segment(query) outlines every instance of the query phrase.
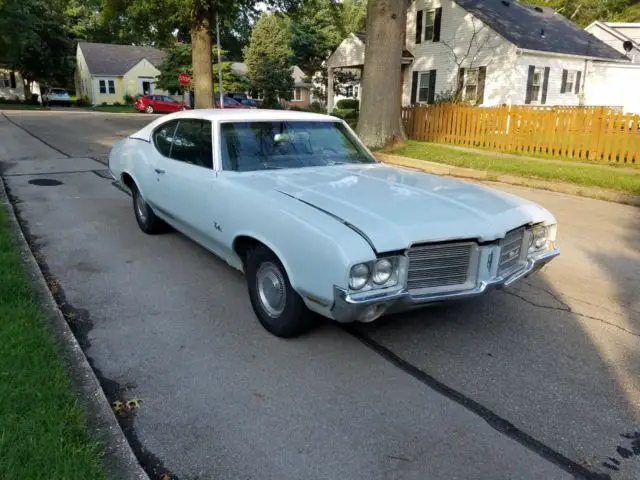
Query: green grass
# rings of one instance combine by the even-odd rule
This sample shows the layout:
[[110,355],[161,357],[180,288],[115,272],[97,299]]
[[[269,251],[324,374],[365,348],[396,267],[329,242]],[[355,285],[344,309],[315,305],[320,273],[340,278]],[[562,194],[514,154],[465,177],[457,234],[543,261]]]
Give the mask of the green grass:
[[37,104],[20,104],[0,103],[0,110],[50,110],[50,107],[43,107]]
[[472,152],[461,151],[436,144],[413,141],[407,141],[404,145],[385,152],[422,160],[485,171],[502,173],[547,180],[568,182],[579,185],[605,188],[640,195],[640,170],[636,173],[632,171],[612,168],[595,164],[578,163],[574,161],[558,162],[554,163],[527,159],[509,158]]
[[58,479],[97,480],[106,479],[97,443],[91,441],[85,428],[83,412],[72,393],[55,345],[48,332],[44,317],[32,300],[32,294],[11,232],[8,227],[4,210],[0,207],[0,478],[5,480]]
[[91,110],[100,112],[111,113],[140,113],[131,105],[104,105],[106,106],[101,105],[98,105],[91,107]]

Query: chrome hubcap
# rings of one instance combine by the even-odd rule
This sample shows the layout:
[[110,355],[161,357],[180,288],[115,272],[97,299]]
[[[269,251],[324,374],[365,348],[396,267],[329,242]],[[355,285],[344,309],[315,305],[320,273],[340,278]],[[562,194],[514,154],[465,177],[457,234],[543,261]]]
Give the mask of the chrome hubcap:
[[147,205],[142,196],[138,193],[136,197],[136,209],[139,219],[143,222],[141,223],[146,223],[147,219]]
[[269,262],[261,265],[258,270],[256,276],[257,289],[258,295],[261,305],[265,311],[270,317],[275,318],[279,317],[283,312],[285,308],[286,300],[285,280],[280,270],[275,264]]

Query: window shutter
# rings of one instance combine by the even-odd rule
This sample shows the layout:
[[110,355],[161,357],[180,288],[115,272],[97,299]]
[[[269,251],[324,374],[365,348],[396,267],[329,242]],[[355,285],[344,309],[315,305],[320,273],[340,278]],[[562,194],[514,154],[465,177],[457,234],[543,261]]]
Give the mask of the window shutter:
[[582,73],[581,71],[577,71],[576,80],[575,90],[575,94],[579,94],[580,93],[581,85],[581,81]]
[[435,102],[435,96],[436,74],[436,70],[430,70],[429,75],[429,88],[428,103],[430,104],[434,104]]
[[423,16],[423,12],[424,11],[420,10],[417,13],[416,21],[415,42],[416,44],[420,44],[422,40],[422,34]]
[[459,68],[458,75],[458,82],[456,90],[456,101],[458,101],[462,99],[462,92],[464,84],[465,70],[464,68]]
[[569,70],[563,70],[562,77],[561,89],[560,93],[562,94],[566,93],[567,89],[568,71]]
[[10,72],[10,84],[11,88],[16,88],[16,76],[14,71]]
[[486,71],[487,67],[483,66],[479,68],[478,78],[477,95],[477,100],[476,104],[481,106],[484,102],[484,96],[486,76]]
[[526,91],[525,104],[531,104],[532,100],[533,80],[534,75],[535,71],[535,67],[534,65],[530,65],[529,67],[526,87]]
[[410,104],[412,105],[416,103],[417,98],[418,76],[418,72],[414,71],[412,76],[412,80],[411,97]]
[[433,42],[439,42],[440,40],[441,27],[442,15],[442,7],[435,9],[434,27]]
[[550,72],[550,67],[545,67],[544,72],[544,77],[542,89],[542,93],[541,104],[546,104],[548,88]]

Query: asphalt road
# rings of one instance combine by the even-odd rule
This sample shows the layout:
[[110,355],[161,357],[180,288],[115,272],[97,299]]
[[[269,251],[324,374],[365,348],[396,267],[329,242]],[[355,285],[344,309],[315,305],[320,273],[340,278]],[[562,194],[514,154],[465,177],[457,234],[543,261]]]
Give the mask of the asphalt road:
[[[328,324],[306,337],[288,342],[269,336],[252,316],[243,277],[178,233],[149,237],[137,230],[129,199],[102,176],[109,145],[152,120],[147,116],[67,112],[5,112],[9,117],[0,117],[0,159],[6,184],[35,243],[64,294],[65,309],[111,400],[140,397],[141,409],[125,425],[146,468],[170,471],[181,479],[429,479],[570,478],[568,471],[601,473],[615,479],[640,479],[640,209],[611,203],[501,185],[494,187],[531,199],[550,209],[559,220],[559,242],[563,254],[544,272],[510,289],[468,302],[398,315],[349,331]],[[58,180],[59,186],[39,186],[28,182],[42,178]]]

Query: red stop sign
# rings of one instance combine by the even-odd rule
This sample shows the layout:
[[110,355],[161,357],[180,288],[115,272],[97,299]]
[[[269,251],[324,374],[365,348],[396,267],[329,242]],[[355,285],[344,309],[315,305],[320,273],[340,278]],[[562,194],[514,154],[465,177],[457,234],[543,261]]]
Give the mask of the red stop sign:
[[188,86],[191,82],[191,77],[188,73],[184,72],[178,75],[178,79],[181,86]]

